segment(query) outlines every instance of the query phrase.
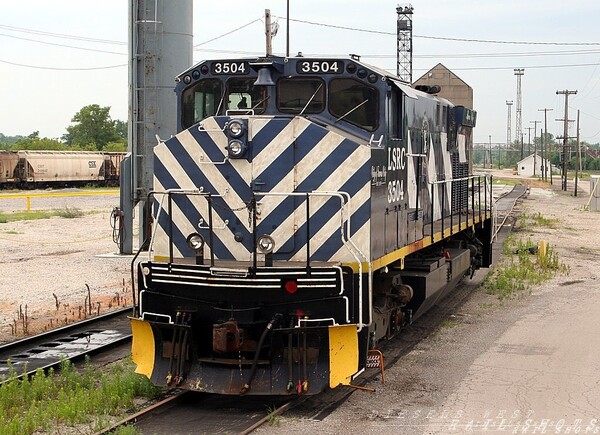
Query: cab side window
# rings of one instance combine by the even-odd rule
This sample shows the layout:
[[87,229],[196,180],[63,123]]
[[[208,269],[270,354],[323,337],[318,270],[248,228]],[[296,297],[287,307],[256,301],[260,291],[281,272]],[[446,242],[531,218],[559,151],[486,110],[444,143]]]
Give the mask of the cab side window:
[[337,118],[355,125],[369,131],[374,131],[378,128],[379,112],[378,114],[379,100],[379,95],[377,89],[366,85],[359,81],[351,78],[331,79],[329,86],[329,103],[328,107],[331,114]]
[[217,110],[223,95],[223,85],[220,79],[202,79],[193,86],[185,90],[182,97],[182,125],[184,129],[189,127],[202,120],[210,116],[216,115]]

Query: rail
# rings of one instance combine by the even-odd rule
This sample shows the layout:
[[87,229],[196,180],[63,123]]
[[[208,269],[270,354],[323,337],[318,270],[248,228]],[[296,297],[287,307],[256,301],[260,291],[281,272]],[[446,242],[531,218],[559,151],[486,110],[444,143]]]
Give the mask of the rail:
[[66,326],[0,345],[0,385],[8,380],[11,370],[15,372],[18,378],[31,375],[38,369],[46,370],[52,367],[58,367],[63,359],[73,360],[92,353],[96,353],[106,348],[115,346],[131,338],[127,317],[132,311],[132,307],[127,307],[82,321],[73,323]]
[[505,224],[507,219],[511,214],[518,200],[526,194],[528,190],[527,186],[519,185],[515,185],[511,191],[504,194],[496,198],[495,204],[502,200],[512,200],[508,209],[499,211],[499,207],[496,206],[497,213],[494,216],[494,231],[492,236],[492,240],[497,240],[497,235],[502,228]]

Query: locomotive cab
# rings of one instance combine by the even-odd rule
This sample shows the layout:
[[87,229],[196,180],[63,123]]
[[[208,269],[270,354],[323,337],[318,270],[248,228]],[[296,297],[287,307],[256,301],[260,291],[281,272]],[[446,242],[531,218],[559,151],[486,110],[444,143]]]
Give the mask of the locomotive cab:
[[445,100],[415,90],[386,73],[352,58],[348,59],[270,58],[203,61],[177,78],[178,134],[154,148],[154,189],[147,203],[152,204],[153,228],[148,259],[137,264],[138,316],[133,320],[133,355],[139,372],[151,378],[154,383],[223,394],[312,394],[350,382],[366,368],[368,351],[422,313],[474,268],[487,265],[491,240],[491,200],[488,179],[464,174],[472,126],[458,115],[465,112]]

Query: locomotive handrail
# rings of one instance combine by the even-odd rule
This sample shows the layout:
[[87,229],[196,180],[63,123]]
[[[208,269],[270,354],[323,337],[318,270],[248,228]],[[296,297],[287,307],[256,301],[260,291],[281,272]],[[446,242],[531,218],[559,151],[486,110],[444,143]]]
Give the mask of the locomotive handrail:
[[201,165],[205,164],[218,165],[223,165],[227,163],[230,159],[229,160],[229,156],[224,155],[224,159],[223,161],[215,162],[210,160],[208,161],[204,161],[204,156],[200,156],[200,157],[197,162],[197,164]]
[[[148,260],[151,259],[152,248],[158,228],[157,222],[158,222],[162,211],[165,198],[170,198],[171,194],[186,194],[198,195],[208,197],[222,197],[222,195],[212,195],[208,192],[204,192],[203,188],[195,189],[182,189],[179,188],[175,189],[169,189],[162,191],[153,191],[148,194],[148,202],[150,202],[151,197],[161,196],[156,214],[156,216],[152,215],[153,223],[153,230],[148,249]],[[173,262],[172,253],[172,240],[171,238],[170,247],[170,256],[169,260]],[[169,222],[172,223],[172,217]],[[212,252],[212,245],[211,247],[211,254]]]
[[[341,238],[342,242],[347,248],[350,253],[358,263],[359,275],[358,279],[359,295],[359,314],[358,331],[360,332],[364,326],[369,326],[372,321],[372,292],[371,288],[372,280],[372,267],[371,263],[367,257],[355,244],[351,239],[349,234],[345,234],[344,227],[346,222],[350,232],[350,218],[351,214],[350,205],[350,196],[347,192],[333,191],[314,191],[312,192],[256,192],[255,196],[321,196],[338,197],[341,203],[340,212],[340,218]],[[363,269],[362,262],[360,256],[368,264],[369,298],[369,323],[363,323],[362,309],[363,303],[362,297],[363,291],[363,277],[362,279]],[[346,205],[348,209],[347,218],[344,217],[344,211]],[[310,262],[309,257],[306,262]]]
[[[431,187],[430,191],[431,199],[431,214],[429,222],[423,222],[422,237],[425,238],[425,225],[429,225],[431,228],[429,236],[434,243],[434,233],[435,211],[434,207],[435,191],[434,186],[449,184],[454,187],[455,183],[461,183],[466,182],[467,186],[461,188],[458,193],[459,197],[459,206],[462,210],[463,194],[463,188],[467,190],[466,197],[467,222],[470,209],[473,224],[475,223],[476,213],[476,205],[478,214],[481,215],[482,211],[493,211],[493,206],[491,186],[491,175],[485,174],[473,174],[463,177],[429,181],[427,182]],[[442,205],[440,213],[441,230],[442,238],[445,230],[445,219],[447,216],[443,205],[446,198],[446,191],[442,188]],[[454,230],[453,219],[455,213],[454,204],[451,200],[450,205],[450,230],[452,235]],[[459,210],[458,217],[459,232],[462,225],[462,214]],[[481,199],[481,192],[482,186],[484,190],[484,198],[483,205]],[[488,210],[488,188],[489,186],[490,206]],[[477,203],[475,200],[475,190],[477,187]],[[469,199],[468,189],[471,189],[471,194]],[[481,184],[482,177],[484,180],[483,186]],[[474,182],[477,178],[477,186]]]

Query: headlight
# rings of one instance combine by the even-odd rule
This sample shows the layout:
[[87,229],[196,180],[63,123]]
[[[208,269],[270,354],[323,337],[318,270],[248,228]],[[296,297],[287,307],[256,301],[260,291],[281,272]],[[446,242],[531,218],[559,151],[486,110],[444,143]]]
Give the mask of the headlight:
[[227,149],[230,157],[234,158],[238,158],[242,157],[246,150],[246,147],[241,141],[237,140],[233,140],[229,142]]
[[187,237],[186,242],[189,247],[194,251],[198,251],[202,249],[204,244],[204,239],[200,234],[196,233],[192,233]]
[[237,120],[233,120],[228,123],[227,127],[228,133],[231,137],[235,138],[239,138],[244,132],[244,126],[242,122]]
[[269,254],[269,253],[273,252],[275,245],[274,239],[271,236],[267,235],[263,235],[258,238],[257,242],[257,246],[260,251],[265,254]]

